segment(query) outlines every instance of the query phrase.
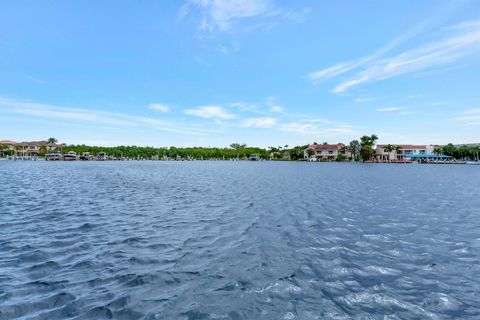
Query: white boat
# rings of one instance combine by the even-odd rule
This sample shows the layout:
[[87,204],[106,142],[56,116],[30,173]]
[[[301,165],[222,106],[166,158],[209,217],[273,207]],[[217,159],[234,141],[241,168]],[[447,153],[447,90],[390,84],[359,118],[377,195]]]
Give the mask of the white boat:
[[102,152],[100,152],[99,154],[98,152],[97,159],[97,160],[101,161],[105,161],[107,158],[106,153]]
[[45,160],[48,161],[57,161],[62,159],[63,158],[62,154],[61,154],[57,152],[51,152],[53,153],[49,153],[45,154]]
[[76,152],[72,151],[69,151],[68,153],[63,156],[63,160],[66,161],[72,161],[77,160],[77,156]]

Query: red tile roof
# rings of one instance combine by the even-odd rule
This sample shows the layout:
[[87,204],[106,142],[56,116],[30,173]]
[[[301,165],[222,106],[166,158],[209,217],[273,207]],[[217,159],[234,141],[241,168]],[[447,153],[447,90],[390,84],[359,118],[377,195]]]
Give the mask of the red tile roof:
[[340,143],[336,144],[313,144],[309,145],[310,150],[311,149],[318,150],[340,150],[343,146],[344,148],[344,144]]
[[[393,144],[391,145],[398,146],[402,149],[424,149],[428,146],[424,145],[413,145]],[[377,148],[384,148],[388,145],[386,144],[381,144],[377,145]]]

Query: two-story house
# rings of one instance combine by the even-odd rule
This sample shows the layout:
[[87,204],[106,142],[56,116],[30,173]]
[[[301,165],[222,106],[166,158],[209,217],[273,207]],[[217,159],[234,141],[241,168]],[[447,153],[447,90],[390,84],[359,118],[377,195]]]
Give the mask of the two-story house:
[[[336,160],[339,154],[341,154],[343,149],[345,145],[341,143],[335,144],[326,144],[328,143],[321,144],[317,144],[315,143],[308,146],[308,147],[304,152],[304,158],[307,160]],[[312,153],[312,155],[309,154]]]

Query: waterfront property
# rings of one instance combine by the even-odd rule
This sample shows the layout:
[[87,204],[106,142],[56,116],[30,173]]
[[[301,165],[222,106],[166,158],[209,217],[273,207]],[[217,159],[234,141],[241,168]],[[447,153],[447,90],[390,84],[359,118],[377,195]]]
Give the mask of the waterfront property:
[[309,161],[328,160],[333,161],[337,160],[337,159],[340,154],[345,155],[343,151],[345,146],[345,145],[341,143],[333,144],[329,144],[325,143],[321,144],[314,143],[314,144],[309,145],[307,149],[305,149],[304,154],[304,159]]
[[450,156],[445,155],[429,154],[410,154],[405,156],[405,158],[410,160],[411,161],[415,161],[419,163],[424,163],[445,164],[464,164],[467,162],[463,161],[457,161]]
[[391,145],[381,144],[376,145],[376,160],[382,162],[389,162],[405,161],[411,159],[410,155],[429,155],[433,154],[434,149],[434,145],[422,145],[400,144]]
[[44,153],[61,148],[67,146],[64,144],[57,144],[42,140],[40,141],[32,141],[18,142],[10,140],[0,140],[0,145],[6,146],[6,149],[2,150],[2,154],[9,154],[13,156],[20,157],[38,157],[40,153]]

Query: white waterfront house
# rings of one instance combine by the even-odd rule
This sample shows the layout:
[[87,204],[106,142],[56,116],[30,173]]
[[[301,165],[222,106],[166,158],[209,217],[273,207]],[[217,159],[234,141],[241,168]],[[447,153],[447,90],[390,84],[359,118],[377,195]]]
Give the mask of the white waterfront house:
[[[326,144],[328,143],[320,144],[315,143],[308,146],[308,148],[304,150],[304,159],[316,161],[317,160],[336,160],[339,154],[343,154],[343,149],[345,145],[341,143],[333,144]],[[312,156],[309,153],[309,149],[311,154],[313,152]]]
[[435,146],[431,145],[421,145],[399,144],[392,144],[393,146],[397,146],[400,148],[397,150],[387,151],[385,150],[388,145],[384,144],[378,144],[376,147],[376,159],[380,161],[402,161],[410,155],[422,155],[433,154]]

